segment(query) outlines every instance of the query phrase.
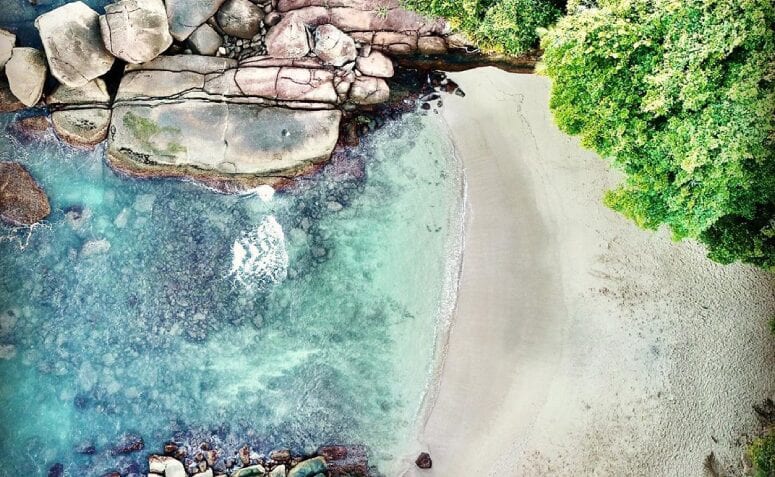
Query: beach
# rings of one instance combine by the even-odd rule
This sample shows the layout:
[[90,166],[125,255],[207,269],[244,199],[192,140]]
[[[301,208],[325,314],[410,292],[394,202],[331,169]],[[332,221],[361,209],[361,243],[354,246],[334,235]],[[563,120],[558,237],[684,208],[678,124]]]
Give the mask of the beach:
[[435,399],[430,400],[418,442],[433,458],[432,470],[416,469],[413,456],[406,456],[406,476],[585,476],[703,476],[706,459],[712,452],[721,469],[737,475],[744,442],[741,436],[758,428],[752,406],[775,392],[775,341],[766,324],[775,312],[775,284],[771,275],[743,265],[722,266],[709,261],[698,244],[672,241],[666,231],[648,232],[602,205],[602,193],[620,180],[607,164],[555,127],[548,106],[550,81],[542,76],[510,74],[490,67],[450,75],[467,95],[446,97],[441,112],[463,164],[466,183],[465,243],[457,306]]

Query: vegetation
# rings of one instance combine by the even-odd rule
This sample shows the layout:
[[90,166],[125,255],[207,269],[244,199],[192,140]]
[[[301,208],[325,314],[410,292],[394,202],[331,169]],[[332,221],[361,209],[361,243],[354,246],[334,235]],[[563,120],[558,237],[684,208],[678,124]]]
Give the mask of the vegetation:
[[431,16],[440,16],[446,18],[455,30],[464,34],[484,51],[500,53],[520,54],[538,46],[538,29],[548,26],[556,21],[562,14],[562,0],[403,0],[406,7]]
[[755,439],[748,449],[749,456],[753,466],[753,473],[754,477],[770,477],[775,475],[775,432]]
[[579,136],[585,146],[608,158],[627,175],[622,185],[605,196],[605,203],[649,230],[668,225],[675,239],[694,238],[705,244],[712,259],[724,263],[740,260],[775,270],[775,40],[775,6],[768,0],[601,0],[592,7],[569,3],[570,13],[543,35],[544,60],[543,71],[554,81],[550,105],[560,129]]

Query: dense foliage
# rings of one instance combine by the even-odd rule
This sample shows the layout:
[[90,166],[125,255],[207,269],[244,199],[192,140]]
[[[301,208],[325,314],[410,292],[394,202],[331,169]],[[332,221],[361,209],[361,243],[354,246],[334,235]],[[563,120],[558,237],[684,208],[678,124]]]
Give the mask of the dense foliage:
[[771,434],[755,439],[749,448],[749,456],[753,465],[754,477],[770,477],[775,475],[775,432]]
[[431,16],[441,16],[448,20],[454,29],[465,34],[473,42],[485,51],[515,54],[522,53],[538,46],[538,37],[537,30],[553,23],[562,13],[561,7],[562,1],[556,0],[404,0],[404,6]]
[[741,260],[770,269],[775,268],[775,41],[775,7],[771,0],[601,0],[594,6],[569,5],[570,12],[545,34],[541,43],[545,50],[543,70],[554,81],[550,105],[560,129],[580,136],[584,145],[609,158],[627,175],[621,187],[608,193],[604,202],[649,230],[668,225],[676,239],[695,238],[705,244],[712,259],[725,263]]

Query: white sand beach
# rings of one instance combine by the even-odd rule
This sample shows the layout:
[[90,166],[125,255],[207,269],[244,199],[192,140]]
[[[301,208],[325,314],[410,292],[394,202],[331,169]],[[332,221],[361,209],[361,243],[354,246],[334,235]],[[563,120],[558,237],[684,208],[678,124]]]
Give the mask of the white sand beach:
[[548,109],[549,80],[535,75],[516,75],[489,68],[451,74],[468,96],[445,98],[442,111],[465,169],[468,195],[464,257],[457,309],[438,392],[418,441],[433,458],[433,469],[419,471],[412,462],[416,455],[407,456],[407,476],[702,476],[705,457],[713,452],[726,469],[737,469],[741,453],[739,437],[758,426],[751,406],[775,392],[775,341],[766,328],[768,319],[775,314],[775,283],[772,276],[744,265],[722,266],[710,262],[696,243],[673,243],[667,233],[647,233],[601,204],[602,192],[618,180],[605,163],[555,127]]

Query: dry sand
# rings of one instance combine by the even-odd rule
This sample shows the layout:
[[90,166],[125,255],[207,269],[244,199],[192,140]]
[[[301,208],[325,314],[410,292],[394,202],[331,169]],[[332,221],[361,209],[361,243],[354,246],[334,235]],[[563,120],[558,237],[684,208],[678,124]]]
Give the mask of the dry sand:
[[713,451],[726,468],[737,468],[741,451],[738,436],[758,427],[751,406],[775,391],[775,341],[767,332],[767,321],[775,312],[775,284],[772,276],[743,265],[719,266],[707,260],[699,246],[690,242],[673,243],[666,234],[645,232],[601,204],[602,192],[618,180],[603,161],[555,128],[548,108],[549,80],[535,75],[515,75],[487,68],[450,75],[468,95],[464,98],[447,97],[442,111],[464,166],[468,190],[465,245],[457,310],[437,395],[418,440],[434,459],[431,471],[417,470],[407,455],[407,476],[702,476],[705,457]]

